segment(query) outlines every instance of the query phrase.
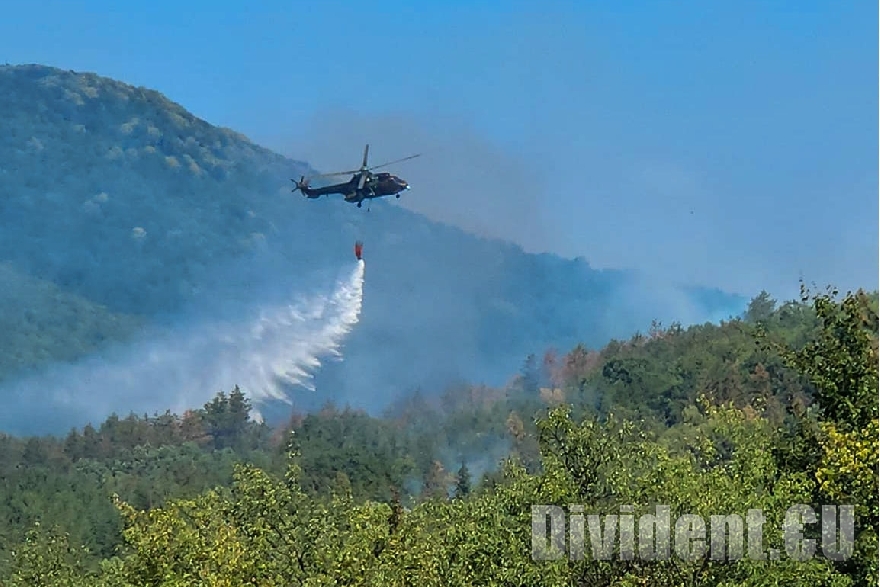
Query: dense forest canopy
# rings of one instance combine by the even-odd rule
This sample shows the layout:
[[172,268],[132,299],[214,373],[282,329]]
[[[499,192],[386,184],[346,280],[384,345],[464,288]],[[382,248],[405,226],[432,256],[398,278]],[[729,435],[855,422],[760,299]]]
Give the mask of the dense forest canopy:
[[[8,522],[0,531],[3,585],[387,585],[877,585],[878,514],[878,296],[860,291],[842,296],[832,291],[779,305],[764,292],[752,301],[742,319],[689,327],[656,325],[648,332],[595,349],[584,346],[527,358],[519,375],[505,388],[457,385],[439,397],[413,394],[376,418],[358,410],[332,405],[312,414],[293,413],[285,425],[273,428],[249,419],[250,402],[238,388],[219,394],[200,409],[177,414],[115,416],[60,437],[0,437],[0,516]],[[687,513],[708,517],[761,509],[765,517],[764,544],[783,553],[781,560],[713,561],[707,552],[690,560],[598,560],[588,539],[586,559],[533,557],[531,507],[540,504],[583,504],[585,514],[620,514],[622,505],[632,505],[635,518],[668,504],[673,517]],[[843,556],[793,560],[781,535],[786,509],[794,504],[855,506],[854,546],[836,545]],[[804,535],[820,540],[816,523]]]

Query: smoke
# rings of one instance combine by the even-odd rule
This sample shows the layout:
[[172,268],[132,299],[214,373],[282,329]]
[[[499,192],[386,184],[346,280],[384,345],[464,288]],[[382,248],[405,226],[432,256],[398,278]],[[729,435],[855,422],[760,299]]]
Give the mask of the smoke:
[[[135,345],[122,345],[73,366],[52,367],[47,374],[12,387],[0,425],[8,430],[53,430],[105,418],[110,413],[181,411],[201,404],[218,392],[239,385],[269,419],[272,405],[295,401],[301,411],[330,399],[374,410],[402,394],[418,388],[430,394],[454,380],[499,384],[515,372],[527,354],[553,346],[564,349],[580,342],[594,347],[648,325],[651,318],[701,320],[706,311],[677,288],[625,281],[619,274],[595,272],[585,261],[526,255],[519,246],[464,234],[460,229],[432,222],[404,206],[483,236],[517,235],[538,247],[545,235],[539,199],[545,195],[532,167],[483,140],[471,129],[444,121],[426,125],[406,116],[365,116],[341,112],[315,118],[300,147],[281,149],[325,172],[358,167],[364,143],[371,143],[370,163],[375,164],[420,152],[424,156],[390,168],[414,185],[400,200],[385,198],[362,210],[333,198],[317,200],[290,199],[290,205],[264,208],[260,214],[271,220],[255,256],[221,261],[202,273],[188,306],[160,318],[167,331],[145,335]],[[333,279],[341,257],[350,255],[350,243],[355,239],[367,242],[373,277],[361,319],[363,266],[344,276],[339,288],[317,286]],[[319,370],[325,357],[338,358],[341,340],[346,339],[346,361]],[[291,300],[291,292],[311,292],[311,297]],[[287,196],[289,177],[277,178]],[[359,329],[345,337],[356,322]]]
[[449,116],[431,118],[400,113],[374,114],[339,108],[326,108],[309,118],[304,129],[299,129],[295,137],[267,137],[263,140],[268,146],[297,160],[303,160],[322,173],[356,169],[360,166],[365,145],[370,144],[369,165],[379,165],[415,154],[420,157],[381,169],[402,176],[413,187],[398,200],[387,200],[436,221],[452,225],[478,236],[516,241],[527,251],[538,252],[552,250],[557,243],[557,230],[544,219],[548,197],[544,173],[515,148],[487,140],[479,130],[462,120]]
[[[569,260],[549,255],[537,257],[522,253],[563,248],[564,231],[544,216],[565,206],[573,196],[553,193],[555,182],[547,182],[547,171],[508,146],[486,140],[478,129],[444,115],[432,121],[414,114],[360,112],[330,107],[311,116],[294,137],[263,138],[262,142],[325,173],[352,170],[360,165],[364,144],[370,144],[369,163],[375,165],[421,152],[421,157],[388,167],[413,186],[398,199],[388,198],[374,203],[357,217],[357,238],[367,241],[375,277],[363,324],[348,342],[349,360],[318,374],[318,393],[310,397],[312,409],[330,399],[371,410],[414,388],[433,394],[455,379],[497,385],[514,373],[529,352],[541,353],[548,345],[564,349],[581,342],[597,348],[613,337],[627,337],[637,330],[646,331],[655,317],[666,325],[676,320],[686,325],[711,319],[704,304],[664,275],[625,276],[612,271],[600,276],[585,259]],[[589,226],[610,224],[606,218],[595,218]],[[683,190],[687,176],[675,177]],[[346,206],[330,201],[329,208]]]
[[[112,413],[149,413],[169,409],[178,414],[188,409],[199,407],[221,390],[229,391],[236,383],[257,407],[275,401],[291,403],[289,392],[298,387],[312,390],[312,376],[326,357],[341,359],[341,343],[359,320],[362,304],[365,264],[360,260],[353,271],[339,280],[331,292],[296,297],[284,303],[265,304],[234,320],[215,320],[194,325],[186,333],[179,327],[128,346],[94,356],[75,364],[56,367],[44,374],[18,382],[3,396],[19,402],[19,410],[6,409],[0,423],[5,431],[21,434],[58,431],[59,425],[82,426],[88,421],[102,420]],[[29,415],[27,421],[15,416],[15,412]],[[255,419],[262,419],[260,412],[255,410]]]

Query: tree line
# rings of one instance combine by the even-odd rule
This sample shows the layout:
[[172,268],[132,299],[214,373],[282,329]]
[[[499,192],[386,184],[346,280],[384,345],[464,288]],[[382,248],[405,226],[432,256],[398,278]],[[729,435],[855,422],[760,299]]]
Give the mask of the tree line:
[[[5,585],[411,585],[802,585],[877,585],[878,348],[877,293],[804,292],[800,301],[778,304],[764,292],[751,301],[745,316],[716,325],[660,325],[599,349],[577,348],[527,358],[518,376],[504,388],[458,385],[437,398],[411,393],[378,417],[333,404],[314,414],[292,414],[288,422],[274,428],[250,419],[251,404],[238,387],[185,414],[115,416],[58,437],[0,438],[0,577]],[[583,557],[570,555],[581,546],[566,535],[564,557],[534,556],[532,506],[582,504],[584,516],[621,516],[621,505],[632,505],[635,519],[665,504],[673,516],[765,512],[764,544],[783,553],[781,560],[714,560],[707,551],[689,561],[675,555],[667,560],[602,558],[589,534]],[[792,560],[782,534],[786,509],[792,504],[855,504],[855,545],[837,544],[844,557]],[[815,523],[804,535],[822,542]]]

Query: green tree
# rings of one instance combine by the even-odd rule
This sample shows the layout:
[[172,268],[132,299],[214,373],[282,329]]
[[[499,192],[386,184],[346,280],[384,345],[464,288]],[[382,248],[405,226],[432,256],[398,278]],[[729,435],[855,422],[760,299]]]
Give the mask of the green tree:
[[68,535],[56,528],[44,528],[37,522],[27,533],[25,539],[13,552],[8,581],[3,583],[9,587],[83,587],[96,584],[87,580],[89,575],[83,560],[88,559],[88,552],[83,548],[77,548],[70,544]]
[[207,425],[209,434],[213,437],[215,448],[234,447],[239,444],[248,426],[251,405],[250,401],[236,384],[228,395],[221,391],[215,396],[213,400],[204,406],[204,418]]
[[861,290],[855,293],[849,292],[839,301],[836,289],[812,296],[802,284],[801,295],[804,302],[810,301],[820,324],[814,339],[798,350],[770,342],[779,352],[786,364],[805,377],[814,386],[814,396],[818,412],[814,418],[809,411],[800,412],[794,433],[786,436],[787,447],[778,454],[784,459],[792,456],[808,477],[816,480],[816,498],[823,503],[855,504],[857,516],[856,555],[836,565],[863,585],[876,585],[878,578],[877,551],[878,515],[877,502],[878,484],[876,464],[878,460],[877,436],[878,431],[878,323],[876,300]]
[[464,460],[462,460],[461,466],[457,473],[455,491],[455,497],[460,499],[468,495],[471,490],[471,478],[470,473]]
[[776,308],[776,300],[772,298],[768,292],[762,290],[759,295],[752,299],[749,304],[745,314],[745,318],[747,322],[757,323],[766,321],[771,317]]
[[[878,417],[878,356],[877,352],[878,316],[870,298],[865,292],[848,293],[841,302],[836,301],[837,291],[833,290],[812,296],[812,306],[820,322],[818,337],[799,350],[777,346],[786,364],[808,378],[815,387],[815,399],[824,418],[833,422],[842,430],[862,430]],[[810,300],[810,294],[802,284],[801,293],[804,303]]]

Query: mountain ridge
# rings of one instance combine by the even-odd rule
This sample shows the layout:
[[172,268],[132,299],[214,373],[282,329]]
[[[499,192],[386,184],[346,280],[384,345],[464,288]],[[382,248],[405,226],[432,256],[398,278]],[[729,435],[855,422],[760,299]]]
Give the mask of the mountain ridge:
[[[528,354],[553,346],[561,349],[582,342],[594,346],[647,328],[653,318],[688,323],[722,319],[744,310],[745,298],[716,290],[649,283],[631,271],[593,269],[586,260],[527,253],[513,243],[476,236],[383,201],[373,202],[370,212],[333,199],[309,200],[291,194],[291,178],[316,172],[306,162],[294,161],[258,145],[239,132],[210,125],[153,89],[139,88],[91,73],[77,73],[40,65],[0,67],[0,187],[0,259],[14,276],[52,285],[53,296],[35,297],[27,310],[42,320],[14,321],[17,339],[4,335],[4,347],[16,347],[17,361],[0,366],[0,383],[57,362],[81,359],[111,343],[125,345],[151,324],[174,331],[197,313],[226,316],[293,292],[307,293],[352,261],[351,243],[365,241],[366,279],[361,321],[344,344],[345,361],[328,364],[316,374],[317,393],[292,391],[297,407],[314,407],[329,399],[375,408],[414,388],[436,388],[461,378],[497,383],[512,375]],[[64,296],[86,302],[64,316],[57,311]],[[4,300],[4,315],[23,314],[22,300]],[[0,427],[38,408],[21,404]],[[50,351],[54,340],[69,340],[70,352]],[[204,390],[206,399],[218,390]]]

